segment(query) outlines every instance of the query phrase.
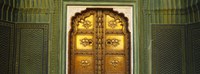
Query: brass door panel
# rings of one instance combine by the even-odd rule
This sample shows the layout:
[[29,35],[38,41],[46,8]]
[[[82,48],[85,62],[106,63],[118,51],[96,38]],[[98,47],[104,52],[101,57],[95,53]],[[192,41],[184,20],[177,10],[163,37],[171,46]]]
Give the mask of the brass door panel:
[[78,29],[93,29],[94,27],[94,21],[95,23],[94,19],[94,15],[93,14],[88,16],[84,19],[82,19],[78,22],[79,26],[78,24]]
[[106,50],[109,51],[120,51],[124,50],[124,35],[114,34],[106,34],[106,38],[105,36],[106,40]]
[[75,64],[74,62],[75,68],[76,70],[74,74],[94,74],[95,71],[94,66],[94,60],[93,56],[89,55],[76,55],[75,58]]
[[105,66],[105,74],[125,74],[125,57],[124,56],[116,55],[107,55],[105,59],[105,63],[106,61]]
[[113,30],[114,29],[115,30],[120,29],[118,30],[122,30],[123,26],[123,23],[120,18],[118,19],[115,15],[108,13],[110,12],[104,12],[106,13],[105,16],[106,29]]
[[91,34],[77,34],[76,37],[75,41],[76,39],[76,45],[75,43],[76,47],[76,50],[82,51],[80,50],[84,51],[88,51],[93,49],[93,35]]
[[106,8],[87,8],[87,9],[81,12],[82,13],[77,13],[73,18],[72,16],[71,28],[69,38],[69,74],[130,74],[130,51],[130,34],[128,30],[128,19],[123,16],[125,15],[112,10],[114,9]]

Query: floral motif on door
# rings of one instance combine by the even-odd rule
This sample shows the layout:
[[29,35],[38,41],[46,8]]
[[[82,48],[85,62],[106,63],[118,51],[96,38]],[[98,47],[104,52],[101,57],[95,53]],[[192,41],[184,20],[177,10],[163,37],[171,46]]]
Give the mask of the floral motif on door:
[[128,20],[124,15],[124,14],[116,12],[111,8],[87,8],[87,9],[78,13],[72,18],[70,35],[69,36],[69,66],[69,74],[130,74],[130,44],[130,34],[128,30]]

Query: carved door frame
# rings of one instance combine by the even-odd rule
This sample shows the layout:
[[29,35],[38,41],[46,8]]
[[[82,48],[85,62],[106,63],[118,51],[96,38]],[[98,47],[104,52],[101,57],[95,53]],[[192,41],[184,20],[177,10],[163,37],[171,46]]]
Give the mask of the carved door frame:
[[[104,74],[104,73],[108,74],[109,72],[105,70],[110,70],[111,72],[111,67],[104,67],[110,65],[106,63],[108,60],[112,59],[111,63],[113,67],[113,71],[114,71],[114,67],[120,62],[120,66],[121,64],[121,60],[119,61],[115,59],[118,58],[122,58],[122,63],[124,63],[119,68],[119,70],[124,71],[120,74],[130,74],[131,67],[129,66],[131,65],[130,61],[130,49],[131,51],[130,44],[130,33],[128,30],[128,19],[121,13],[119,13],[115,11],[114,12],[112,8],[88,8],[80,13],[76,13],[76,15],[72,18],[71,27],[69,38],[69,58],[69,74],[76,74],[75,68],[77,68],[76,64],[77,64],[75,60],[78,60],[75,58],[82,59],[78,56],[83,55],[90,55],[93,57],[86,57],[89,58],[93,58],[94,61],[91,63],[95,65],[90,68],[88,69],[94,70],[94,74]],[[82,44],[84,47],[81,48],[87,47],[87,45],[92,45],[91,50],[92,51],[78,50],[76,43]],[[81,35],[79,34],[86,34],[91,35],[92,39],[82,38],[80,41],[76,39],[80,39]],[[118,50],[113,50],[113,48],[108,46],[110,45],[108,44],[112,44],[112,46],[116,46],[119,45],[119,49],[121,45],[122,47],[122,48]],[[85,67],[88,65],[90,65],[87,60],[81,60],[82,64],[81,65]],[[108,20],[110,19],[105,20],[104,21],[105,17],[111,18],[112,17],[114,18],[114,21],[112,20],[107,23],[103,22]],[[97,18],[93,21],[88,21],[84,19],[91,19],[89,18],[91,14],[94,15],[90,17],[95,17]],[[125,45],[122,45],[116,42],[121,41]],[[115,34],[119,35],[114,38]],[[110,40],[109,38],[113,38],[114,40]],[[96,24],[94,25],[90,24],[92,23]],[[82,27],[80,26],[76,26],[78,25],[82,25]],[[115,29],[116,24],[118,25]],[[121,67],[123,69],[125,70],[121,70]],[[107,15],[112,16],[108,17]],[[84,26],[85,30],[83,28]],[[114,57],[117,56],[116,58]]]

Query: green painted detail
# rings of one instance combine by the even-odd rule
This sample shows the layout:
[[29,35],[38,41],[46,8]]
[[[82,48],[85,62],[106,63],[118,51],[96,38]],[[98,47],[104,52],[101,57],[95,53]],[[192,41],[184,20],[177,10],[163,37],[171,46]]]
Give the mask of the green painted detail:
[[13,62],[14,61],[13,58],[14,58],[13,53],[14,53],[13,50],[13,44],[14,40],[13,42],[14,35],[13,37],[14,33],[13,34],[14,30],[14,26],[13,28],[14,24],[12,23],[11,23],[0,20],[0,61],[1,59],[0,64],[0,69],[1,67],[0,72],[0,74],[13,74],[13,70],[14,72],[13,67],[14,69]]
[[18,23],[16,26],[16,43],[17,47],[16,52],[16,56],[15,73],[18,74],[47,74],[48,63],[47,59],[48,59],[48,25],[46,24],[37,24],[27,23],[29,24]]
[[20,64],[19,71],[20,69],[20,74],[43,74],[43,68],[42,70],[43,62],[42,63],[43,55],[43,42],[44,44],[43,39],[43,30],[41,29],[24,29],[22,30],[21,31],[21,43],[20,48],[21,46],[20,53]]
[[9,40],[10,36],[11,31],[10,33],[10,28],[5,26],[2,26],[0,23],[0,61],[1,59],[0,64],[1,65],[0,69],[1,67],[0,72],[2,74],[8,74],[9,72],[8,73],[9,69],[9,57],[10,51],[9,53],[10,48],[9,46],[10,44],[10,40],[9,42],[10,38]]

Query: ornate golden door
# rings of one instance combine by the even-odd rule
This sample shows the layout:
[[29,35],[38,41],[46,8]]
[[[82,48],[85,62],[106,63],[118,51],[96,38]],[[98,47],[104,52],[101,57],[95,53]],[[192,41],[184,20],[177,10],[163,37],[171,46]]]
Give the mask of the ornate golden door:
[[112,9],[98,8],[87,8],[87,9],[83,11],[80,13],[76,13],[76,15],[72,18],[70,34],[69,39],[69,74],[130,74],[130,39],[129,34],[130,34],[127,28],[128,26],[128,20],[121,12],[120,14]]

